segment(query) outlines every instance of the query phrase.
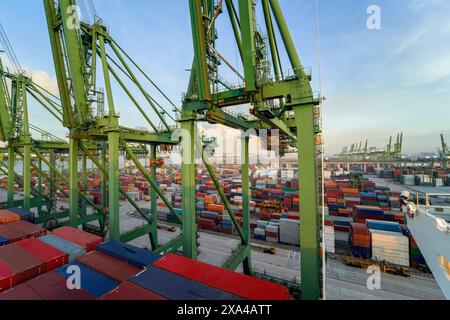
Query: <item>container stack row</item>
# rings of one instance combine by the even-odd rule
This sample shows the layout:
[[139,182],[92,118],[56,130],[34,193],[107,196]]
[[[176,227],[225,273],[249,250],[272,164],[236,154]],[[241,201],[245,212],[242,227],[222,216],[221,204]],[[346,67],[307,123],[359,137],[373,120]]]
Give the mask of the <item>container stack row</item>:
[[[288,288],[282,286],[172,254],[163,256],[152,252],[113,240],[102,243],[102,239],[77,229],[65,227],[55,230],[54,234],[38,238],[33,238],[0,247],[0,300],[291,300]],[[80,276],[80,283],[72,277],[77,272]]]

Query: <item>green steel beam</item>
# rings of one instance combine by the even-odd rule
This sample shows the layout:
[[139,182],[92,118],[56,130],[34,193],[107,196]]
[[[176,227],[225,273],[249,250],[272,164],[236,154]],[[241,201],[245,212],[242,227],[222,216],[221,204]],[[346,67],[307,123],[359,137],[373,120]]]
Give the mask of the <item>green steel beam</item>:
[[302,300],[319,300],[320,296],[320,259],[319,244],[320,238],[319,229],[319,212],[317,204],[317,170],[315,154],[314,111],[314,107],[312,104],[308,106],[299,106],[294,108],[295,116],[297,122],[298,160],[298,172],[300,184],[299,185],[299,194],[301,195],[300,210],[301,219],[300,226],[301,269]]
[[50,40],[57,79],[58,86],[63,110],[63,123],[65,127],[70,128],[74,127],[75,123],[75,119],[73,117],[73,112],[71,102],[71,97],[68,83],[66,78],[65,51],[62,45],[63,42],[59,27],[60,21],[58,17],[60,15],[55,8],[55,4],[54,0],[43,0],[45,9]]
[[[106,172],[102,172],[101,193],[101,203],[102,209],[106,209],[108,206],[108,177]],[[101,159],[103,168],[107,168],[107,151],[106,142],[103,142],[102,145]]]
[[[84,192],[85,194],[88,190],[87,181],[87,159],[85,154],[82,155],[81,174],[81,180],[83,194]],[[87,213],[87,203],[83,198],[82,202],[82,206],[80,211],[80,215],[84,217]]]
[[235,38],[237,44],[241,59],[242,61],[244,56],[243,52],[243,48],[240,33],[240,25],[239,21],[236,16],[234,4],[232,0],[225,0],[230,22],[232,26]]
[[244,73],[245,75],[246,91],[250,92],[256,90],[256,86],[255,69],[256,65],[255,56],[255,36],[254,13],[253,0],[238,0],[239,6],[239,10],[241,29],[241,33],[243,49]]
[[180,235],[164,245],[163,245],[160,247],[155,251],[153,252],[164,254],[177,252],[180,247],[183,246],[183,237],[184,236]]
[[[105,180],[109,179],[109,174],[107,170],[98,160],[97,158],[90,154],[89,154],[88,150],[84,144],[80,142],[80,148],[85,156],[89,157],[89,158],[100,171],[100,172]],[[119,187],[119,191],[127,200],[141,215],[147,222],[151,223],[152,221],[142,209],[123,189]]]
[[78,203],[79,196],[78,185],[78,159],[79,141],[72,138],[70,138],[69,143],[69,198],[70,216],[71,226],[78,227],[79,208]]
[[24,197],[23,208],[26,210],[30,210],[31,186],[31,138],[29,129],[28,116],[27,98],[26,89],[26,79],[20,76],[13,80],[16,85],[17,90],[16,99],[16,107],[17,112],[21,109],[23,113],[22,118],[23,123],[22,134],[19,138],[23,146],[23,175]]
[[109,188],[109,238],[113,240],[120,240],[120,212],[119,189],[120,184],[119,173],[119,161],[120,141],[120,133],[116,131],[112,131],[108,133],[108,152],[109,174],[108,184]]
[[[87,74],[83,61],[83,57],[80,51],[81,44],[81,40],[79,32],[79,26],[76,26],[74,22],[74,15],[78,14],[76,5],[74,6],[74,0],[59,0],[59,13],[61,16],[61,22],[63,26],[62,31],[64,35],[64,43],[66,48],[65,52],[66,60],[71,82],[73,98],[75,101],[75,107],[77,111],[77,115],[81,124],[88,122],[88,109],[89,105],[88,100],[88,93],[86,84],[84,80],[84,74]],[[66,73],[61,80],[67,82]],[[59,46],[62,44],[56,44]]]
[[206,41],[205,29],[202,12],[202,0],[189,0],[191,17],[192,31],[194,47],[194,51],[198,89],[198,96],[200,101],[209,101],[211,97],[210,86],[208,71],[206,51],[207,42]]
[[299,75],[305,76],[304,71],[293,40],[288,27],[280,6],[278,0],[269,0],[270,5],[271,7],[276,21],[287,52],[289,58],[293,69]]
[[283,78],[280,72],[281,68],[281,65],[279,65],[279,56],[273,23],[268,0],[262,0],[262,3],[267,32],[268,32],[269,43],[271,52],[272,64],[274,69],[276,80],[279,81]]
[[[139,89],[149,103],[153,110],[169,132],[171,131],[171,130],[164,118],[158,110],[153,101],[153,100],[141,85],[136,77],[125,61],[113,42],[111,42],[110,45],[113,50],[127,71],[132,80]],[[158,132],[158,129],[154,131]]]
[[[157,216],[158,212],[158,208],[157,203],[158,195],[156,189],[151,188],[151,221],[152,221],[150,233],[150,237],[151,245],[153,250],[159,247],[157,234],[158,230],[157,225],[158,218]],[[156,161],[157,157],[157,145],[153,144],[150,148],[151,148],[151,160]],[[157,168],[153,165],[151,168],[151,177],[153,181],[157,181]]]
[[222,266],[224,268],[230,270],[236,270],[242,262],[243,261],[248,258],[251,254],[251,248],[250,246],[240,245],[225,262]]
[[241,241],[244,246],[248,244],[248,238],[245,237],[241,228],[236,218],[228,200],[213,167],[212,166],[209,161],[205,156],[205,145],[202,151],[202,159],[205,166],[217,190],[222,202],[224,205],[241,239]]
[[127,95],[132,101],[136,107],[152,128],[155,132],[159,132],[157,128],[153,123],[137,101],[128,89],[124,83],[110,65],[108,65],[108,69]]
[[255,129],[257,128],[247,121],[233,116],[233,115],[227,113],[216,107],[212,107],[209,111],[207,115],[208,121],[217,123],[225,125],[232,128],[246,131],[250,129]]
[[14,194],[15,174],[14,175],[15,167],[15,150],[13,147],[9,147],[8,150],[8,178],[8,183],[7,190],[8,188],[7,197],[8,207],[12,207],[13,206],[14,198]]
[[125,233],[125,234],[120,235],[120,241],[125,243],[129,242],[146,235],[150,233],[152,228],[152,225],[148,224],[130,231]]
[[192,259],[197,259],[198,252],[197,247],[196,201],[196,176],[195,153],[195,121],[191,120],[181,122],[182,138],[182,193],[183,203],[182,201],[183,214],[182,218],[183,222],[183,251],[185,256]]
[[159,188],[156,182],[152,177],[147,174],[145,169],[144,167],[139,160],[132,151],[130,147],[126,144],[128,143],[122,141],[122,146],[130,159],[134,162],[136,166],[150,184],[151,186],[166,205],[171,212],[173,214],[176,216],[180,223],[182,222],[178,216],[178,215],[175,209],[165,196],[164,194]]
[[[241,155],[242,153],[241,165],[242,185],[243,207],[243,234],[248,246],[250,246],[251,235],[250,222],[250,184],[249,180],[250,172],[249,144],[250,138],[248,135],[244,135],[241,140],[242,148]],[[250,250],[243,260],[243,265],[244,273],[248,275],[252,275],[252,269],[251,256]]]

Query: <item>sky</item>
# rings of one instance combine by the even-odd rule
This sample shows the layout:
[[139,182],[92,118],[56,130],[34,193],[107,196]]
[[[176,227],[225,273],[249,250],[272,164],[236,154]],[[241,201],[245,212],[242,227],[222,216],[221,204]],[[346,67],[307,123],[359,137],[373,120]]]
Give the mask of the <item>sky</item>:
[[[450,1],[444,0],[319,0],[320,38],[320,70],[318,62],[318,38],[315,0],[279,0],[303,64],[313,70],[313,91],[319,91],[322,83],[322,95],[327,98],[323,106],[323,128],[327,156],[341,151],[343,146],[369,139],[369,146],[383,147],[388,144],[389,136],[404,132],[404,153],[436,151],[440,144],[439,134],[444,133],[450,141],[449,114],[446,105],[450,99]],[[115,39],[179,107],[181,102],[182,93],[186,90],[193,57],[188,0],[159,1],[155,0],[93,0],[97,13],[102,19]],[[0,4],[0,19],[23,67],[37,82],[56,93],[57,87],[42,0],[2,0]],[[236,47],[233,43],[226,15],[217,21],[221,41],[217,49],[242,72]],[[122,124],[134,127],[148,127],[115,83],[115,103],[120,111]],[[30,110],[32,122],[62,137],[66,134],[56,122],[49,120],[49,115],[37,108]],[[366,9],[371,5],[377,5],[381,11],[381,30],[368,30],[366,22],[369,16]],[[165,106],[169,105],[140,77],[150,92]],[[237,82],[239,77],[228,73],[230,83]],[[283,67],[288,70],[287,56],[283,54]],[[138,102],[145,103],[144,98],[138,98]]]

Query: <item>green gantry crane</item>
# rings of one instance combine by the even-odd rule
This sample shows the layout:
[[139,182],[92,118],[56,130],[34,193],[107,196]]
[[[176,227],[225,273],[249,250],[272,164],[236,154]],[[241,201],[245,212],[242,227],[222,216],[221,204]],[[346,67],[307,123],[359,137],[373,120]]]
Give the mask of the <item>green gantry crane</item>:
[[[7,202],[1,205],[5,207],[22,207],[26,209],[37,208],[39,215],[43,214],[42,206],[47,208],[46,215],[53,213],[56,207],[56,192],[58,188],[55,182],[56,178],[53,171],[46,172],[42,168],[44,162],[50,166],[55,162],[55,157],[66,153],[68,146],[63,140],[35,126],[29,122],[29,109],[28,102],[30,96],[51,115],[54,119],[61,120],[62,111],[55,96],[34,82],[22,70],[5,32],[1,25],[0,30],[6,52],[13,72],[6,70],[0,56],[0,141],[7,143],[7,147],[0,151],[8,160],[7,164],[0,162],[0,171],[8,177]],[[15,192],[14,187],[15,183],[23,185],[23,200],[15,200]],[[22,158],[22,176],[14,170],[17,157]],[[32,170],[36,171],[37,177],[37,187],[32,187],[31,182]],[[42,179],[48,180],[49,189],[46,193],[42,189]],[[31,130],[43,136],[42,140],[32,139]]]
[[[164,97],[169,103],[170,108],[178,109],[110,35],[105,25],[97,17],[92,24],[80,21],[77,10],[77,0],[43,0],[62,106],[63,124],[69,131],[69,194],[70,224],[75,227],[82,224],[78,202],[80,192],[78,186],[80,182],[78,158],[90,159],[102,174],[104,182],[102,186],[102,205],[93,207],[102,217],[107,235],[112,239],[128,242],[148,233],[153,250],[164,252],[177,250],[182,244],[181,236],[163,247],[159,246],[157,236],[157,197],[160,196],[171,212],[178,217],[181,213],[175,210],[156,183],[156,166],[148,175],[134,149],[142,150],[142,145],[149,147],[152,160],[156,160],[158,146],[179,144],[179,139],[172,138],[174,128],[167,123],[165,115],[172,117],[149,93],[138,79],[137,73],[147,79]],[[142,208],[120,187],[119,164],[119,156],[121,152],[131,159],[151,186],[151,212]],[[120,125],[112,87],[112,79],[116,82],[149,125],[152,130],[141,130],[129,128]],[[142,227],[121,235],[119,222],[120,195],[124,197],[148,223]],[[103,147],[98,153],[89,152],[87,146],[91,143],[100,143]],[[145,101],[145,106],[153,110],[152,116],[147,115],[140,101]],[[153,123],[152,118],[159,119],[163,125],[163,130]],[[136,88],[140,93],[139,100],[131,91]]]
[[448,166],[448,161],[450,157],[450,148],[446,142],[443,134],[441,134],[441,144],[440,157],[442,164],[443,169],[446,170],[447,170]]
[[[317,199],[317,172],[316,137],[320,132],[317,108],[321,100],[314,96],[310,84],[311,76],[302,66],[278,0],[240,0],[236,1],[189,0],[194,51],[194,60],[189,85],[183,104],[180,123],[184,134],[182,141],[183,152],[182,179],[183,203],[183,253],[190,258],[197,258],[196,223],[196,178],[195,151],[200,151],[196,141],[196,122],[203,121],[242,130],[242,156],[243,228],[238,225],[213,169],[203,155],[203,159],[231,218],[241,238],[241,244],[223,266],[232,270],[243,263],[245,273],[251,273],[250,245],[249,182],[249,140],[251,135],[258,134],[262,136],[265,130],[279,130],[281,141],[296,147],[298,151],[299,191],[301,199],[301,229],[300,236],[301,258],[301,291],[303,299],[320,299],[319,213]],[[223,12],[227,12],[244,70],[243,76],[237,70],[217,49],[216,43],[220,40],[215,24]],[[218,71],[221,64],[225,65],[241,79],[242,85],[231,86]],[[252,119],[226,112],[226,108],[247,104],[251,105]],[[292,72],[288,73],[283,72],[279,50],[284,48],[277,43],[277,30],[289,59]],[[256,7],[259,3],[262,7],[266,27],[267,39],[259,30],[256,24]],[[274,78],[270,77],[270,71],[274,71]]]
[[354,161],[358,162],[363,161],[390,162],[399,161],[402,159],[403,133],[397,134],[396,142],[393,145],[392,136],[390,137],[388,145],[383,149],[379,149],[375,147],[368,148],[368,141],[367,139],[363,148],[362,141],[359,145],[355,144],[351,145],[350,150],[347,146],[343,148],[342,152],[337,155],[338,158],[350,162]]

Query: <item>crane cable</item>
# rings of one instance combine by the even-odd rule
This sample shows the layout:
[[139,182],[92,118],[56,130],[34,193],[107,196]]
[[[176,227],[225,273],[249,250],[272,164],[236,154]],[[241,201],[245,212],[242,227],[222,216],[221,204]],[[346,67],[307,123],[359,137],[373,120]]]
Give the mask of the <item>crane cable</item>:
[[15,70],[16,73],[21,73],[23,70],[12,46],[6,33],[5,29],[4,29],[2,24],[0,22],[0,41],[2,44],[10,62]]
[[[321,123],[323,118],[322,108],[323,104],[322,94],[323,88],[322,76],[321,59],[321,48],[320,25],[320,19],[319,0],[316,0],[316,22],[317,44],[317,59],[318,67],[319,87],[320,109],[320,117]],[[326,300],[326,265],[325,261],[326,257],[326,250],[324,247],[322,254],[322,265],[323,299]],[[322,178],[322,225],[325,226],[325,208],[323,204],[325,203],[325,195],[323,191],[325,186],[325,183],[323,177]],[[321,161],[323,166],[325,158],[324,153],[324,148],[322,143],[321,150]],[[323,228],[322,239],[325,239],[325,229]],[[323,168],[322,170],[322,174],[323,176]]]

